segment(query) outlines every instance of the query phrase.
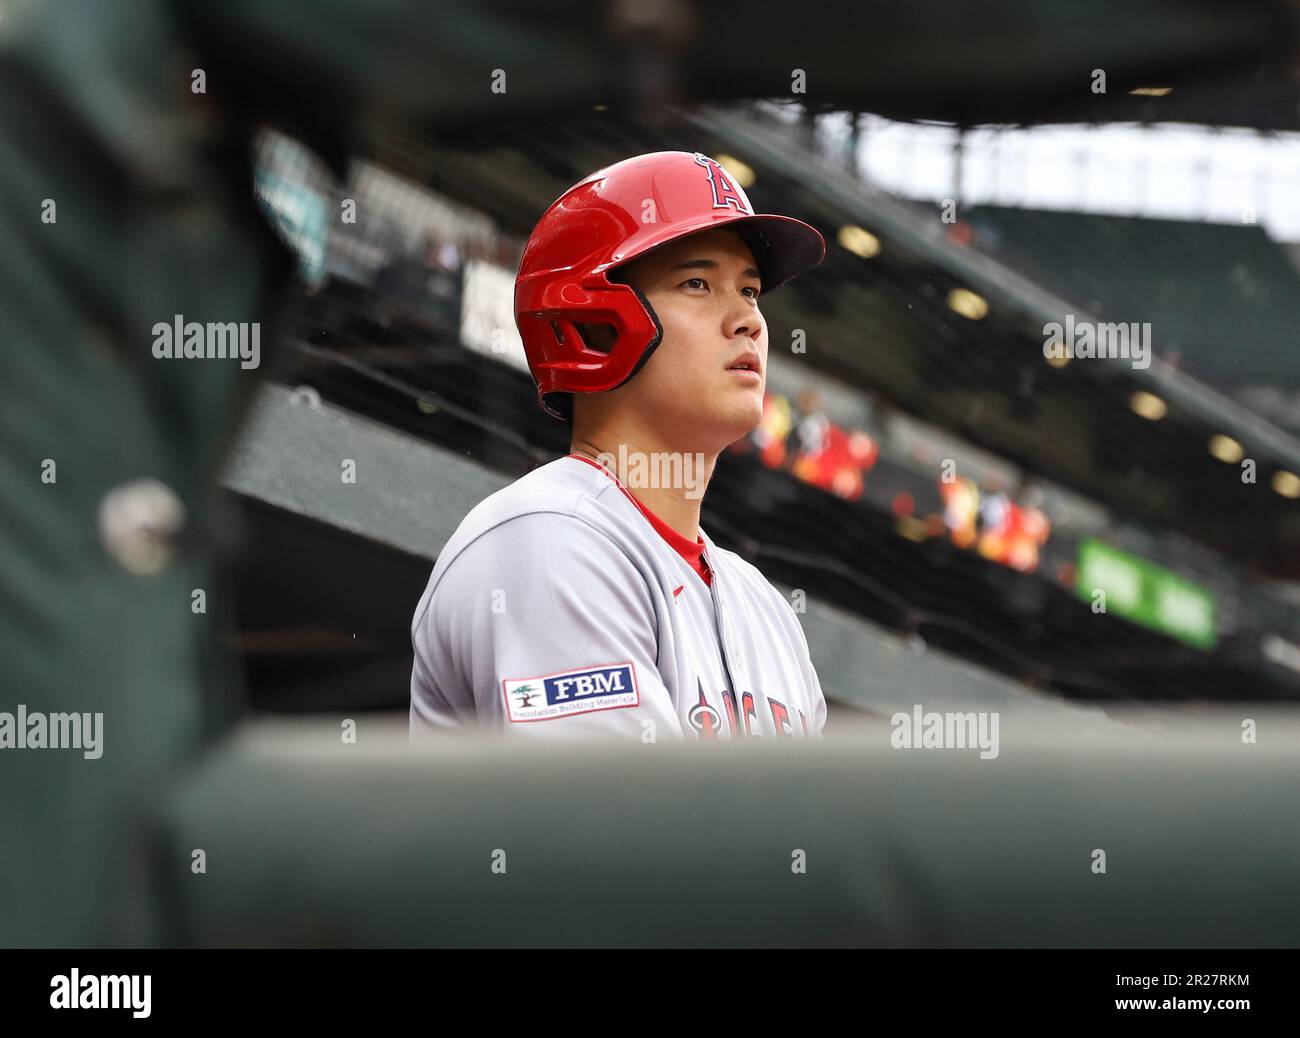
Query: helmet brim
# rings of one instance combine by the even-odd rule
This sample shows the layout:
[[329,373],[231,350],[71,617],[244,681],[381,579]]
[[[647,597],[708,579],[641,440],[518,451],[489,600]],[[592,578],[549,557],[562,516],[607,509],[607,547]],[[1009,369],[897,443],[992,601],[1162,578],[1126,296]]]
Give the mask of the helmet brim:
[[815,228],[797,219],[775,215],[756,215],[751,217],[742,217],[721,225],[735,230],[746,240],[762,275],[762,293],[766,294],[780,287],[799,275],[817,266],[824,260],[826,250],[824,238]]
[[627,255],[616,255],[617,262],[611,266],[611,270],[624,267],[668,245],[704,232],[726,228],[740,234],[752,253],[762,278],[762,293],[766,294],[821,263],[825,257],[826,247],[822,235],[810,225],[794,218],[769,214],[748,215],[736,214],[730,217],[715,214],[693,226],[669,228],[661,235],[644,240],[639,248]]

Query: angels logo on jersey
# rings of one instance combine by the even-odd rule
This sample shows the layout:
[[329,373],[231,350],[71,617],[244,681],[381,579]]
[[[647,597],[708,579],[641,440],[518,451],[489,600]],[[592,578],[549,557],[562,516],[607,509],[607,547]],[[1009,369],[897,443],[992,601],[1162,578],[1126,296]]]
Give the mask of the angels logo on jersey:
[[[731,737],[763,737],[758,721],[754,693],[743,692],[739,711],[734,693],[724,689],[721,694],[726,710]],[[717,739],[721,737],[722,723],[719,711],[708,702],[701,680],[697,677],[698,700],[688,711],[688,721],[699,739]],[[777,737],[792,737],[795,733],[788,708],[780,702],[767,696],[767,702]],[[802,726],[803,735],[808,736],[808,721],[802,710],[797,710]]]
[[699,698],[698,703],[692,706],[688,714],[688,721],[699,738],[718,738],[718,734],[721,728],[721,717],[716,708],[709,704],[704,692],[701,681],[697,678],[699,685]]

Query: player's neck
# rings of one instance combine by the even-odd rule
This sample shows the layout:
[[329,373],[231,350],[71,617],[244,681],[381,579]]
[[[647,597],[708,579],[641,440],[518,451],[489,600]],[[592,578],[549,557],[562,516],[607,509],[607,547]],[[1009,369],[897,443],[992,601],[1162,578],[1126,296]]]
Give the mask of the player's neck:
[[692,543],[698,539],[701,503],[717,458],[716,454],[648,450],[619,441],[615,438],[595,433],[588,436],[574,436],[570,451],[598,462],[611,472],[636,500],[669,527]]

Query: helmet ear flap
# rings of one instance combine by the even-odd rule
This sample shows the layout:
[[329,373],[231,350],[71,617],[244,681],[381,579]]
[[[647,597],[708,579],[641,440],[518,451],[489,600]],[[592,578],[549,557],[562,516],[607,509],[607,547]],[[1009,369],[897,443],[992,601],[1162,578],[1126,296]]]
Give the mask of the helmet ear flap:
[[[628,329],[620,329],[610,322],[579,322],[564,314],[554,314],[548,320],[558,345],[563,346],[581,343],[589,349],[611,352],[619,346],[618,338],[634,333]],[[607,387],[611,389],[627,384],[641,369],[662,341],[663,329],[657,314],[647,297],[639,290],[629,285],[651,323],[653,330],[631,371],[616,385]],[[542,391],[538,397],[544,410],[567,423],[572,429],[574,392]]]
[[630,285],[629,287],[635,294],[653,324],[653,333],[649,342],[645,347],[635,365],[627,377],[620,385],[624,384],[637,374],[655,351],[662,340],[663,334],[662,325],[653,307],[647,297],[638,289]]
[[563,314],[556,314],[547,318],[556,346],[576,349],[580,348],[608,355],[616,344],[619,332],[613,323],[606,321],[580,321]]
[[606,322],[575,322],[575,326],[587,349],[609,354],[613,349],[617,341],[618,331],[613,324]]
[[662,326],[644,294],[629,284],[608,280],[601,272],[581,280],[569,279],[542,284],[517,281],[515,306],[517,323],[543,408],[560,419],[565,416],[546,402],[555,394],[609,391],[626,383],[641,367],[662,339]]

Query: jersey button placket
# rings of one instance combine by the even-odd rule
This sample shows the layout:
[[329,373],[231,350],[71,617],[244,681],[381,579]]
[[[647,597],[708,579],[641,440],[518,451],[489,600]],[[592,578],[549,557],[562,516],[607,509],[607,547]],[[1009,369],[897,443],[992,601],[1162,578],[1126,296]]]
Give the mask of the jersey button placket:
[[716,569],[710,567],[713,573],[713,578],[710,590],[715,612],[715,621],[718,633],[720,652],[729,690],[739,703],[740,693],[735,684],[734,673],[730,664],[730,653],[728,647],[730,640],[730,629],[725,618],[722,602],[722,582]]

